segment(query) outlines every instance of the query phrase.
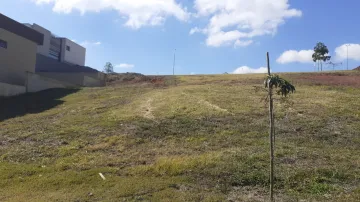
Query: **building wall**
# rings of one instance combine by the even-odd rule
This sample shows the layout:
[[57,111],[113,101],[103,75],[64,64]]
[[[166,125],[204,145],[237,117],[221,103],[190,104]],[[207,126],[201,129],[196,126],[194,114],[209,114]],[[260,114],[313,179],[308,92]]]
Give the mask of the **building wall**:
[[99,87],[103,86],[102,83],[102,81],[101,80],[92,78],[93,77],[84,76],[84,81],[83,86],[88,87]]
[[42,76],[65,82],[68,83],[70,83],[77,86],[83,86],[84,77],[83,73],[67,73],[49,72],[37,72],[37,74]]
[[86,72],[97,73],[98,71],[89,67],[79,66],[75,66],[67,63],[61,62],[53,58],[47,57],[40,54],[37,54],[36,64],[36,68],[35,71],[38,72],[75,72],[73,73],[82,72]]
[[103,76],[102,78],[102,74],[104,73],[98,72],[84,72],[84,75],[90,77],[95,78],[93,79],[105,80]]
[[35,72],[36,55],[37,49],[37,44],[34,42],[26,39],[1,28],[0,29],[0,39],[1,39],[7,42],[7,49],[0,48],[0,82],[16,85],[24,86],[26,82],[27,77],[26,72]]
[[[75,66],[60,62],[48,57],[44,56],[38,53],[37,56],[36,73],[43,76],[70,83],[80,86],[88,86],[84,84],[84,76],[90,77],[100,81],[96,82],[100,85],[97,86],[105,86],[105,80],[104,73],[98,71],[88,67],[79,66]],[[85,82],[85,84],[87,83],[89,82]]]
[[98,72],[98,79],[99,79],[103,81],[105,81],[106,74],[102,72]]
[[[27,78],[25,86],[16,85],[5,83],[0,82],[0,97],[6,97],[18,95],[23,94],[27,92],[37,92],[49,89],[56,88],[75,88],[78,86],[62,81],[60,81],[43,76],[33,73],[28,72],[27,74]],[[87,81],[93,83],[97,81]]]
[[0,97],[5,97],[18,95],[22,94],[26,92],[26,90],[25,86],[14,85],[0,82]]
[[[98,80],[96,87],[97,85],[97,87],[104,86],[105,86],[105,74],[101,72],[84,72],[84,76],[92,78]],[[84,86],[91,87],[94,87],[92,83],[91,86],[90,85],[86,85],[86,81],[84,85]]]
[[31,28],[43,34],[44,36],[44,40],[43,45],[39,45],[37,49],[38,53],[43,54],[41,55],[49,56],[50,45],[51,33],[50,31],[36,24],[32,24],[34,25],[31,25]]
[[78,73],[74,73],[68,72],[69,73],[50,72],[37,72],[37,74],[46,77],[72,84],[81,87],[79,86],[92,87],[98,87],[105,86],[105,81],[98,78],[98,73],[86,73],[82,72]]
[[27,92],[38,92],[44,90],[55,88],[73,88],[78,86],[75,86],[75,85],[61,81],[38,75],[38,74],[28,72],[27,75],[27,80],[25,86],[14,85],[0,82],[0,97],[6,97],[18,95],[23,94]]
[[57,88],[69,88],[74,87],[76,86],[62,81],[60,81],[46,77],[36,74],[32,73],[28,73],[28,77],[26,87],[26,92],[37,92],[48,89]]
[[[83,47],[75,43],[70,40],[65,38],[64,40],[65,46],[63,46],[64,52],[63,50],[64,56],[64,62],[82,66],[86,66],[85,65],[86,49]],[[70,47],[70,51],[69,51],[65,48],[68,46]]]

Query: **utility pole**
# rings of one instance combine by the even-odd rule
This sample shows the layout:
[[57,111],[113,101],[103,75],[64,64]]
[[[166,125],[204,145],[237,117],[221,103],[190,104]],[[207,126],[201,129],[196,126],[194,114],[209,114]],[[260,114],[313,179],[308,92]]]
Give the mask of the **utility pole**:
[[333,67],[333,71],[335,71],[335,67],[338,66],[342,65],[342,63],[334,63],[330,61],[331,62],[325,63],[332,66]]
[[174,54],[173,67],[173,77],[175,74],[175,69],[176,55],[176,50],[175,48]]
[[349,64],[348,66],[349,61],[348,52],[348,48],[350,45],[351,44],[346,44],[347,50],[347,70],[349,70]]

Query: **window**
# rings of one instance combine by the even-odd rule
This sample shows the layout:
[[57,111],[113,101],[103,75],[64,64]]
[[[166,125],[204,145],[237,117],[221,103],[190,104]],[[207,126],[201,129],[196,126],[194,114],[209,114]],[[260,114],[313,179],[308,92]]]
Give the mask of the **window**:
[[66,46],[66,50],[69,51],[70,51],[70,46]]
[[7,42],[3,40],[0,39],[0,48],[8,49],[7,48]]
[[60,53],[51,49],[49,51],[49,56],[54,59],[59,60]]

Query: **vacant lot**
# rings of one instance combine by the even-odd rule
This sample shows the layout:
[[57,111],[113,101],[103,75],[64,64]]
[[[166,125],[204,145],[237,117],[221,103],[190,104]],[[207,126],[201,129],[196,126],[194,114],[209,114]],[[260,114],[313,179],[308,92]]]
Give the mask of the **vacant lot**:
[[[163,84],[143,83],[115,85],[104,88],[88,88],[77,90],[53,90],[0,100],[0,201],[263,201],[268,199],[268,173],[269,157],[267,109],[264,102],[266,92],[255,92],[254,86],[261,86],[264,75],[218,75],[214,76],[182,76],[176,78],[176,86],[172,78],[164,79]],[[326,74],[282,74],[297,86],[297,92],[286,100],[279,97],[275,100],[276,114],[276,201],[360,201],[360,74],[356,72]],[[103,173],[105,181],[98,174]]]

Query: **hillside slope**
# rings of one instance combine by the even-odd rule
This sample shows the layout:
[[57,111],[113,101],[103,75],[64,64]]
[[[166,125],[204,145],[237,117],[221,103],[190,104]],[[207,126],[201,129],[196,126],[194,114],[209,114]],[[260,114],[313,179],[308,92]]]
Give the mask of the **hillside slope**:
[[[0,201],[228,201],[263,201],[268,199],[268,113],[264,101],[267,93],[254,91],[254,86],[261,86],[263,75],[213,75],[209,76],[179,76],[174,86],[171,77],[164,85],[142,84],[116,85],[103,88],[87,88],[76,90],[57,89],[1,100],[0,129]],[[296,85],[297,91],[286,100],[279,97],[275,100],[276,126],[276,198],[280,201],[360,201],[360,74],[356,72],[326,74],[292,74],[282,75]],[[98,174],[103,173],[105,181]]]

